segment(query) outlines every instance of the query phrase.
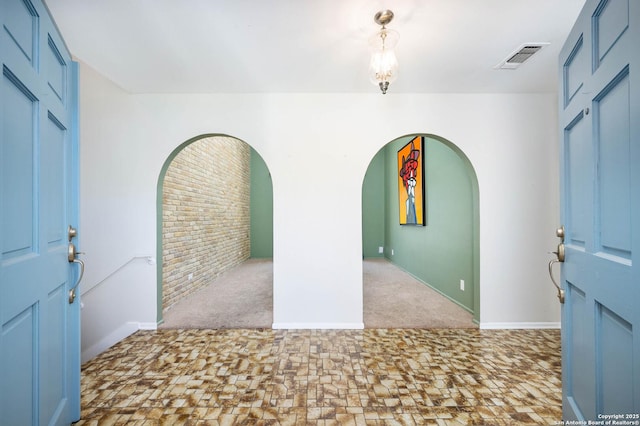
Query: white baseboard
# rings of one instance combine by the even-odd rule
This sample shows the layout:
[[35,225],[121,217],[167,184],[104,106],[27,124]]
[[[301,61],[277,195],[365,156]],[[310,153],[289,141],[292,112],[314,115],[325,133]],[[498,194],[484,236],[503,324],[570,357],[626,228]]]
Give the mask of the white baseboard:
[[157,326],[158,324],[154,322],[151,322],[147,323],[138,323],[138,329],[141,330],[157,330]]
[[83,350],[81,354],[81,363],[88,361],[106,350],[115,344],[139,330],[153,330],[157,329],[156,323],[127,322],[88,348]]
[[487,330],[492,329],[561,329],[561,322],[506,322],[484,323],[481,322],[478,328]]
[[364,323],[273,323],[272,326],[273,329],[364,329]]

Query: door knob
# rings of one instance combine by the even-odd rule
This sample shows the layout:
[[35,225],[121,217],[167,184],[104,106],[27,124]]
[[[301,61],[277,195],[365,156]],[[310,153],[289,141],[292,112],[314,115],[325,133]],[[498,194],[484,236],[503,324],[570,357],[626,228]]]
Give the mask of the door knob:
[[557,247],[557,251],[553,252],[557,257],[557,261],[560,262],[564,262],[565,260],[565,248],[564,243],[560,243]]
[[564,226],[560,226],[560,227],[556,229],[556,235],[560,240],[560,242],[557,247],[557,250],[553,252],[556,256],[558,262],[564,262],[565,260],[565,248],[564,244],[565,234],[565,230]]
[[77,236],[77,229],[69,225],[68,228],[68,240],[69,242],[74,238]]
[[77,255],[84,254],[83,252],[77,252],[75,246],[71,241],[68,245],[68,262],[72,263],[76,260]]
[[73,262],[76,258],[76,256],[77,254],[75,245],[71,242],[69,242],[68,247],[68,253],[67,251],[68,257],[68,262]]

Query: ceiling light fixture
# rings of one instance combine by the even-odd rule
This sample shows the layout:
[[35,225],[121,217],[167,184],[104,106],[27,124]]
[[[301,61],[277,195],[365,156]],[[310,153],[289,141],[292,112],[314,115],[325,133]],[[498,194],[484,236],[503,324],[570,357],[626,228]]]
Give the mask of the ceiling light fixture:
[[376,13],[374,17],[374,21],[381,26],[381,30],[372,37],[369,41],[372,50],[372,54],[369,69],[369,76],[372,83],[378,86],[383,94],[386,94],[389,84],[396,80],[398,72],[398,62],[394,52],[394,49],[399,39],[399,35],[396,31],[385,28],[392,20],[395,14],[390,10],[386,9]]

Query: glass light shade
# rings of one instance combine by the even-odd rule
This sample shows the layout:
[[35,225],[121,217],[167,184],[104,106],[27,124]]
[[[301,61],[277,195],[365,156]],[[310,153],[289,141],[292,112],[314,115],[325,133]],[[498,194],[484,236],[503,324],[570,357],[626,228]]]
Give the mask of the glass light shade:
[[369,68],[369,76],[372,83],[377,86],[381,82],[393,83],[397,78],[398,72],[398,63],[395,54],[392,50],[387,50],[384,52],[376,52],[372,55]]
[[398,72],[398,62],[394,52],[394,48],[397,44],[399,37],[398,32],[384,28],[369,40],[372,50],[372,54],[369,67],[369,76],[371,81],[375,86],[385,82],[390,83],[396,80]]

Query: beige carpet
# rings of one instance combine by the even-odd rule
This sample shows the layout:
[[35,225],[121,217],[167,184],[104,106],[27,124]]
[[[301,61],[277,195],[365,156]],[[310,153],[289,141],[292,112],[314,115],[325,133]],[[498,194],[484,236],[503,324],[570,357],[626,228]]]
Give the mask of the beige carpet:
[[364,276],[363,280],[364,292],[364,320],[365,328],[477,328],[472,319],[472,314],[414,278],[385,259],[366,259],[363,264]]
[[206,328],[213,329],[236,328],[271,328],[273,321],[273,294],[272,290],[273,276],[273,264],[271,259],[249,259],[240,265],[225,272],[214,280],[211,284],[196,292],[182,299],[164,311],[164,323],[159,327],[164,328]]
[[[273,279],[273,267],[271,259],[250,259],[237,267],[224,273],[208,286],[178,302],[164,312],[164,322],[159,328],[209,328],[213,329],[236,328],[271,328],[273,321],[272,287]],[[472,315],[468,312],[384,259],[368,259],[363,261],[364,311],[364,328],[477,328],[472,319]]]

